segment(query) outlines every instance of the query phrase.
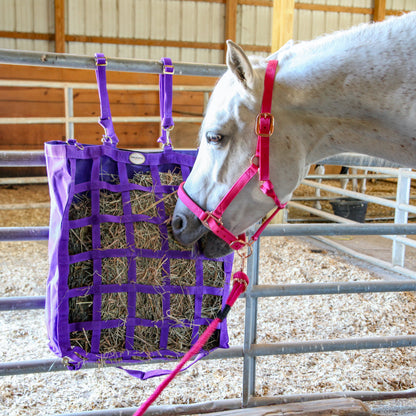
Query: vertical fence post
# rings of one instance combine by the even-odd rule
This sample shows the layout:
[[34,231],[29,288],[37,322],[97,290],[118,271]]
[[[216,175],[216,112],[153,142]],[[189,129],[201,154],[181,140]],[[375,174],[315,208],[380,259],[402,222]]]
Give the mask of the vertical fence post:
[[[399,208],[399,204],[403,203],[405,204],[409,204],[410,190],[411,179],[409,176],[401,174],[404,172],[408,172],[412,169],[402,168],[398,170],[398,177],[396,197],[396,205],[394,223],[397,224],[406,224],[408,220],[408,212]],[[395,236],[392,247],[392,262],[393,266],[399,266],[404,267],[405,253],[405,245],[397,241]]]
[[252,344],[256,343],[257,323],[257,298],[251,296],[251,288],[258,283],[259,257],[260,253],[260,238],[253,246],[253,254],[248,258],[247,271],[250,282],[246,292],[245,330],[244,333],[244,351],[243,386],[242,392],[243,402],[243,407],[247,406],[251,397],[255,394],[256,363],[256,357],[252,356],[248,353]]
[[73,103],[73,88],[67,87],[67,85],[64,89],[65,101],[65,129],[66,139],[70,138],[74,138],[74,125],[73,121],[70,121],[70,118],[74,116]]

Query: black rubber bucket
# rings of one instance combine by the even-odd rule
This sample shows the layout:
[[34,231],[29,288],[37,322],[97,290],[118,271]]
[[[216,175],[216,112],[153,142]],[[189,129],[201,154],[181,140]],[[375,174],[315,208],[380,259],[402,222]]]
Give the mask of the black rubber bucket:
[[363,223],[365,219],[367,208],[367,202],[353,198],[338,198],[329,202],[332,206],[334,214],[351,220]]

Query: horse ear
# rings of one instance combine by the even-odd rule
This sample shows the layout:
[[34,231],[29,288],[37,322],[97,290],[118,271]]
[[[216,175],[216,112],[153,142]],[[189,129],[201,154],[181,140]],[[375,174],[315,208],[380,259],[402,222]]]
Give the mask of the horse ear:
[[227,40],[227,51],[226,62],[228,67],[235,75],[239,81],[243,84],[245,88],[251,89],[254,84],[254,74],[252,66],[250,62],[242,48],[231,40]]

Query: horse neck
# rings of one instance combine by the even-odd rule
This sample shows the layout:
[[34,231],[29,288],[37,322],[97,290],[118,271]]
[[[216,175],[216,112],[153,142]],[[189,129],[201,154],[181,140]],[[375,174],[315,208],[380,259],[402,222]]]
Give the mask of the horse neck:
[[[303,142],[308,163],[314,163],[322,158],[342,152],[357,152],[380,157],[402,163],[415,165],[416,97],[416,85],[412,75],[416,60],[409,31],[416,34],[416,14],[406,27],[384,23],[347,31],[295,46],[279,58],[279,70],[276,81],[273,111],[278,115],[278,125],[283,135]],[[403,30],[408,32],[403,36]]]

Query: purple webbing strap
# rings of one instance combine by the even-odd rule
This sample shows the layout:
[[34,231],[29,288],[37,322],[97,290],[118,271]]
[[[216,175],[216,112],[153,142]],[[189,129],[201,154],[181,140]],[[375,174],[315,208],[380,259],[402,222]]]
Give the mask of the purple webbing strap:
[[102,140],[104,144],[109,145],[115,147],[119,141],[115,133],[111,115],[108,93],[107,89],[106,72],[106,59],[103,53],[95,53],[96,67],[96,77],[97,81],[100,104],[101,115],[99,123],[104,129],[105,133]]
[[158,142],[163,144],[163,146],[171,146],[170,137],[169,131],[173,129],[174,125],[172,114],[172,88],[174,69],[171,59],[166,57],[161,59],[163,66],[163,73],[159,77],[159,96],[160,110],[162,133],[161,137],[158,140]]

